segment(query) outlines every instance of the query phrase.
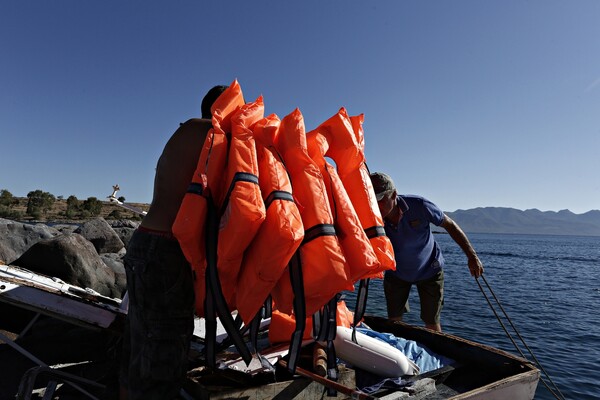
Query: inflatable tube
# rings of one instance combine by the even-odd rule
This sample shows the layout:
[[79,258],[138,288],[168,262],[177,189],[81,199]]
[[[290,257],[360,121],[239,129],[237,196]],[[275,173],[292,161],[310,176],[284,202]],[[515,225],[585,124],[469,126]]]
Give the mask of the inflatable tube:
[[288,174],[283,163],[274,152],[273,143],[280,124],[279,118],[274,115],[270,115],[256,124],[253,130],[255,140],[259,170],[259,185],[266,209],[266,217],[244,256],[238,280],[235,302],[239,313],[245,324],[249,324],[252,319],[260,309],[281,276],[284,272],[290,259],[299,246],[304,236],[304,230],[299,211],[292,197],[292,189]]
[[333,342],[335,347],[336,353],[339,358],[363,370],[385,377],[398,377],[418,374],[419,370],[418,366],[410,360],[399,350],[385,342],[371,337],[360,332],[356,332],[356,343],[352,341],[352,329],[344,327],[338,326],[336,330],[336,337]]
[[[305,231],[304,238],[299,250],[304,286],[306,315],[311,315],[318,310],[337,293],[344,290],[353,290],[353,286],[346,273],[348,266],[336,234],[326,189],[319,169],[308,155],[303,116],[297,108],[282,120],[275,144],[278,151],[282,156],[291,178],[294,196],[299,209]],[[293,292],[289,275],[284,274],[272,292],[272,296],[279,310],[291,314],[293,297]]]
[[258,177],[259,170],[254,139],[252,131],[254,124],[263,118],[264,112],[263,98],[259,97],[255,102],[245,104],[237,110],[231,118],[231,137],[227,163],[227,169],[225,181],[229,186],[222,205],[217,250],[219,279],[223,295],[230,310],[236,309],[234,299],[236,285],[244,252],[253,239],[264,220],[266,215],[265,207],[260,191]]
[[349,266],[348,277],[352,282],[368,277],[377,275],[380,271],[380,263],[356,213],[355,209],[334,167],[326,161],[324,156],[330,147],[324,135],[320,133],[320,127],[315,130],[307,133],[307,145],[309,154],[321,171],[327,190],[328,197],[340,243]]
[[364,132],[362,127],[364,116],[349,117],[345,109],[341,108],[338,113],[319,126],[319,132],[324,135],[329,145],[325,155],[332,158],[335,162],[338,174],[354,207],[359,220],[368,237],[380,264],[380,268],[371,271],[370,277],[382,277],[383,271],[395,269],[395,260],[392,246],[384,231],[383,222],[369,175],[364,154]]

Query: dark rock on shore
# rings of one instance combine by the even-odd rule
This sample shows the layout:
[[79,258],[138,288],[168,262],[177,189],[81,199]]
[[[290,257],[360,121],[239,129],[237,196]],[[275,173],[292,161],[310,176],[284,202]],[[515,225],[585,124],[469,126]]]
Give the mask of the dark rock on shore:
[[0,260],[9,265],[18,258],[28,249],[39,240],[53,238],[61,233],[57,230],[44,224],[30,225],[6,219],[0,218]]
[[119,237],[119,236],[103,218],[98,218],[84,223],[73,232],[83,235],[82,236],[93,244],[99,254],[106,253],[117,253],[125,247],[123,242]]
[[[63,224],[52,227],[41,224],[32,225],[0,218],[0,264],[10,264],[59,279],[67,283],[90,289],[108,297],[121,298],[126,291],[126,278],[123,261],[126,250],[125,245],[139,223],[123,221],[109,221],[99,218],[80,225],[74,224]],[[39,318],[23,336],[14,339],[32,319],[35,313],[31,311],[4,303],[0,303],[0,330],[33,355],[48,365],[71,363],[77,363],[72,367],[68,367],[66,371],[106,385],[104,389],[87,388],[101,400],[118,398],[118,371],[121,337],[103,330],[90,330],[46,316]],[[27,370],[36,366],[31,360],[0,341],[0,400],[15,399],[19,383]],[[82,394],[63,384],[52,398],[69,399],[80,399]]]
[[[105,296],[120,298],[126,287],[118,287],[115,272],[105,264],[91,242],[87,240],[80,234],[73,233],[71,234],[63,234],[56,237],[39,241],[24,253],[19,259],[15,260],[13,264],[29,270],[60,279],[68,283],[84,288],[90,288]],[[119,279],[122,285],[124,279]]]

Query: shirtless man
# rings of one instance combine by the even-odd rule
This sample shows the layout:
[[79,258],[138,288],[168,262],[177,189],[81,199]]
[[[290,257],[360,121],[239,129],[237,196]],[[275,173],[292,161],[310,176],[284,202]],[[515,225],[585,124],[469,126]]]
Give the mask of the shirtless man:
[[216,86],[207,93],[202,102],[202,119],[191,119],[180,125],[165,146],[157,164],[152,202],[149,211],[129,242],[124,262],[126,271],[129,301],[128,321],[124,336],[123,355],[121,366],[121,399],[173,399],[178,397],[186,369],[188,351],[193,330],[194,296],[191,269],[171,231],[172,226],[195,169],[204,141],[211,126],[211,106],[221,93],[225,90],[227,86]]

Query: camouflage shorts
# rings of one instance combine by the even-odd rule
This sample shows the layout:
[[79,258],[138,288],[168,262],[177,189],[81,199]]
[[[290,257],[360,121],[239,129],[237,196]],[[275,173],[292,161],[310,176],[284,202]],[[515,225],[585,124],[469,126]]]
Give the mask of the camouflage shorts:
[[138,230],[134,234],[129,244],[124,262],[127,276],[127,285],[129,300],[128,320],[124,337],[123,352],[121,367],[121,384],[128,389],[130,399],[171,399],[177,397],[186,371],[188,351],[193,329],[194,295],[191,269],[183,254],[177,241],[154,234]]

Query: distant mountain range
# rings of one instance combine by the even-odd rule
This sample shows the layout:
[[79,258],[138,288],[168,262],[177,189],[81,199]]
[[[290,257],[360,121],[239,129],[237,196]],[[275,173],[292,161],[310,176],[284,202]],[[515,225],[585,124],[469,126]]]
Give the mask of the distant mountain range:
[[493,207],[486,207],[464,210],[457,210],[453,212],[445,212],[449,217],[456,221],[466,233],[496,233],[529,234],[600,236],[600,210],[594,210],[581,214],[575,214],[568,210],[555,211],[547,211],[543,212],[537,209],[520,210],[511,208]]

